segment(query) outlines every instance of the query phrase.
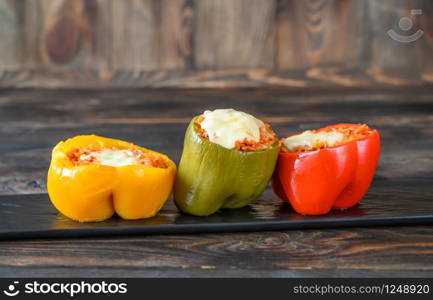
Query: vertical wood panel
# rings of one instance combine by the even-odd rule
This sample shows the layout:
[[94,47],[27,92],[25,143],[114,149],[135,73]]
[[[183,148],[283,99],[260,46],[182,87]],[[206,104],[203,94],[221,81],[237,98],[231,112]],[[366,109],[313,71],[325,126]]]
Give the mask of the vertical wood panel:
[[225,68],[248,67],[273,67],[273,30],[276,1],[267,0],[222,0],[218,1],[210,0],[199,0],[195,2],[195,11],[196,15],[194,41],[194,63],[197,68]]
[[[423,1],[405,0],[398,0],[390,2],[386,0],[369,0],[370,26],[372,32],[371,55],[371,61],[369,67],[369,71],[371,75],[380,81],[393,84],[399,84],[409,80],[416,80],[419,76],[422,65],[427,57],[421,56],[422,38],[412,42],[400,42],[390,37],[389,30],[393,30],[398,35],[402,37],[408,37],[417,31],[420,27],[419,16],[411,15],[411,10],[420,8]],[[399,22],[403,17],[407,17],[413,21],[412,29],[405,31],[400,28]]]
[[32,69],[36,68],[41,66],[40,43],[40,37],[42,32],[44,17],[42,6],[42,2],[40,1],[23,0],[22,15],[22,25],[20,29],[22,33],[22,55],[24,67],[25,70]]
[[160,58],[159,59],[161,69],[180,69],[189,67],[191,65],[192,47],[192,31],[193,11],[191,3],[185,0],[165,0],[161,2],[161,16],[160,27],[158,31],[159,37]]
[[365,24],[363,18],[366,9],[364,1],[348,0],[312,0],[304,1],[280,0],[278,5],[276,31],[276,61],[279,69],[294,70],[303,70],[313,67],[334,65],[351,68],[358,67],[364,63],[366,52]]
[[422,10],[422,14],[420,18],[420,28],[423,30],[424,34],[420,41],[422,50],[420,54],[422,61],[422,79],[428,82],[433,83],[433,1],[425,0],[419,5]]
[[111,28],[113,32],[112,67],[115,69],[123,68],[128,69],[152,70],[158,68],[158,40],[157,29],[159,9],[158,4],[152,0],[145,1],[141,0],[122,1],[112,0],[112,21]]
[[24,59],[28,68],[56,69],[61,68],[71,69],[118,70],[140,70],[177,69],[183,68],[187,65],[191,55],[191,29],[192,9],[186,5],[186,0],[126,0],[122,1],[116,0],[25,0],[23,7],[24,13],[22,31],[24,39]]
[[9,0],[5,1],[0,1],[0,72],[7,70],[15,70],[21,68],[21,47],[20,43],[19,20],[19,9],[21,8],[20,1]]
[[[433,81],[433,0],[371,0],[367,1],[347,0],[0,0],[0,86],[28,85],[47,86],[70,86],[78,85],[117,86],[151,85],[236,86],[241,82],[247,85],[274,84],[293,86],[335,83],[346,86],[363,86],[377,83],[394,84],[415,84]],[[406,36],[421,28],[425,32],[421,39],[412,43],[400,43],[391,39],[386,32],[391,29]],[[401,17],[411,17],[414,27],[405,32],[398,27]],[[413,8],[422,9],[422,15],[412,17],[410,13]],[[173,70],[176,72],[153,72]]]
[[113,34],[112,63],[112,68],[117,69],[148,70],[167,69],[179,69],[185,66],[185,62],[191,54],[190,45],[190,26],[187,19],[192,18],[190,8],[186,7],[184,0],[132,0],[124,1],[112,0],[112,19],[111,26]]
[[98,59],[101,59],[97,52],[98,48],[96,44],[97,34],[96,29],[98,20],[101,16],[98,13],[98,2],[95,0],[78,0],[74,1],[44,1],[43,11],[46,15],[40,45],[40,49],[43,61],[48,64],[61,65],[74,64],[80,66],[97,66]]
[[107,64],[107,46],[110,38],[103,25],[108,23],[106,11],[101,5],[107,2],[103,0],[40,0],[36,1],[26,0],[25,3],[23,24],[25,51],[24,55],[28,67],[45,69],[62,67],[71,68],[104,68]]

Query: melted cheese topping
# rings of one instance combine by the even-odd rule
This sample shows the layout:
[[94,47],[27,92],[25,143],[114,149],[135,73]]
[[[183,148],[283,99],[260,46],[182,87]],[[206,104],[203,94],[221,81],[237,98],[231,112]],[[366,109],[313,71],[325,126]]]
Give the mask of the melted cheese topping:
[[286,138],[283,142],[284,146],[288,149],[289,152],[296,152],[300,148],[311,149],[319,145],[325,145],[331,147],[336,145],[344,141],[346,137],[343,133],[337,131],[325,132],[315,132],[308,130],[301,134]]
[[214,143],[221,145],[221,146],[230,149],[234,149],[236,141],[242,141],[245,139],[257,142],[260,140],[260,129],[265,123],[249,114],[231,109],[217,109],[213,111],[205,111],[203,115],[204,119],[201,123],[201,128],[207,132],[209,140]]
[[94,161],[102,165],[112,166],[113,167],[117,167],[129,165],[137,165],[141,164],[140,158],[139,154],[133,152],[129,150],[119,149],[113,149],[105,148],[99,151],[92,152],[89,154],[85,154],[80,156],[80,160],[85,161]]

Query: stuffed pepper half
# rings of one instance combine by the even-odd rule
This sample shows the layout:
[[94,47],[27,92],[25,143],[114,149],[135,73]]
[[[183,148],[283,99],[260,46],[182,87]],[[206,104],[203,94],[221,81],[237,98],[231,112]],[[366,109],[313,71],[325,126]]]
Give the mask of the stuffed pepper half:
[[269,125],[249,114],[231,109],[219,109],[212,111],[206,111],[201,115],[193,118],[188,127],[185,135],[183,151],[176,180],[174,195],[175,202],[179,209],[192,215],[203,216],[209,215],[223,208],[237,208],[245,206],[252,202],[262,193],[271,177],[275,166],[279,150],[279,141]]
[[272,183],[275,193],[282,199],[290,203],[296,212],[307,215],[315,215],[326,214],[332,209],[345,209],[355,205],[361,200],[368,190],[372,181],[378,163],[380,152],[380,137],[378,131],[361,124],[337,124],[317,130],[309,130],[297,135],[282,139],[282,145]]
[[176,170],[175,164],[165,155],[140,147],[128,142],[91,135],[84,135],[75,137],[59,143],[53,148],[51,163],[48,174],[48,193],[53,204],[61,213],[70,218],[81,222],[92,221],[100,221],[110,218],[115,212],[124,219],[136,219],[152,217],[158,212],[170,195],[174,182]]

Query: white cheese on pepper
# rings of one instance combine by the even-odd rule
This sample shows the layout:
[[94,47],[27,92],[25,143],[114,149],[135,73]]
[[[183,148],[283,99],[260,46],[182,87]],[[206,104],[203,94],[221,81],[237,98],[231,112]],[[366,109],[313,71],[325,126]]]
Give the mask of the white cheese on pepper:
[[201,123],[201,128],[207,132],[210,141],[229,149],[234,149],[236,141],[242,141],[245,139],[257,142],[260,140],[260,128],[265,125],[262,121],[249,114],[231,109],[217,109],[213,111],[206,111],[203,113],[204,119]]

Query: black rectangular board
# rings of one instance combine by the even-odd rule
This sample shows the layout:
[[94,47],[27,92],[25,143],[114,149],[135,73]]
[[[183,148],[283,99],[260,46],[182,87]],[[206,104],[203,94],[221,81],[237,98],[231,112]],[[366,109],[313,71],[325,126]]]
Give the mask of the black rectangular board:
[[0,196],[0,239],[91,237],[89,236],[113,236],[139,234],[166,234],[255,231],[312,228],[327,228],[365,226],[410,225],[433,224],[433,180],[376,180],[368,193],[359,205],[344,211],[335,211],[323,216],[303,216],[294,212],[288,204],[284,203],[275,196],[270,188],[267,188],[263,195],[252,204],[240,209],[224,210],[207,217],[196,217],[180,213],[170,199],[157,216],[148,219],[128,221],[123,220],[116,216],[103,222],[81,223],[70,220],[57,212],[50,202],[47,194],[9,195]]

